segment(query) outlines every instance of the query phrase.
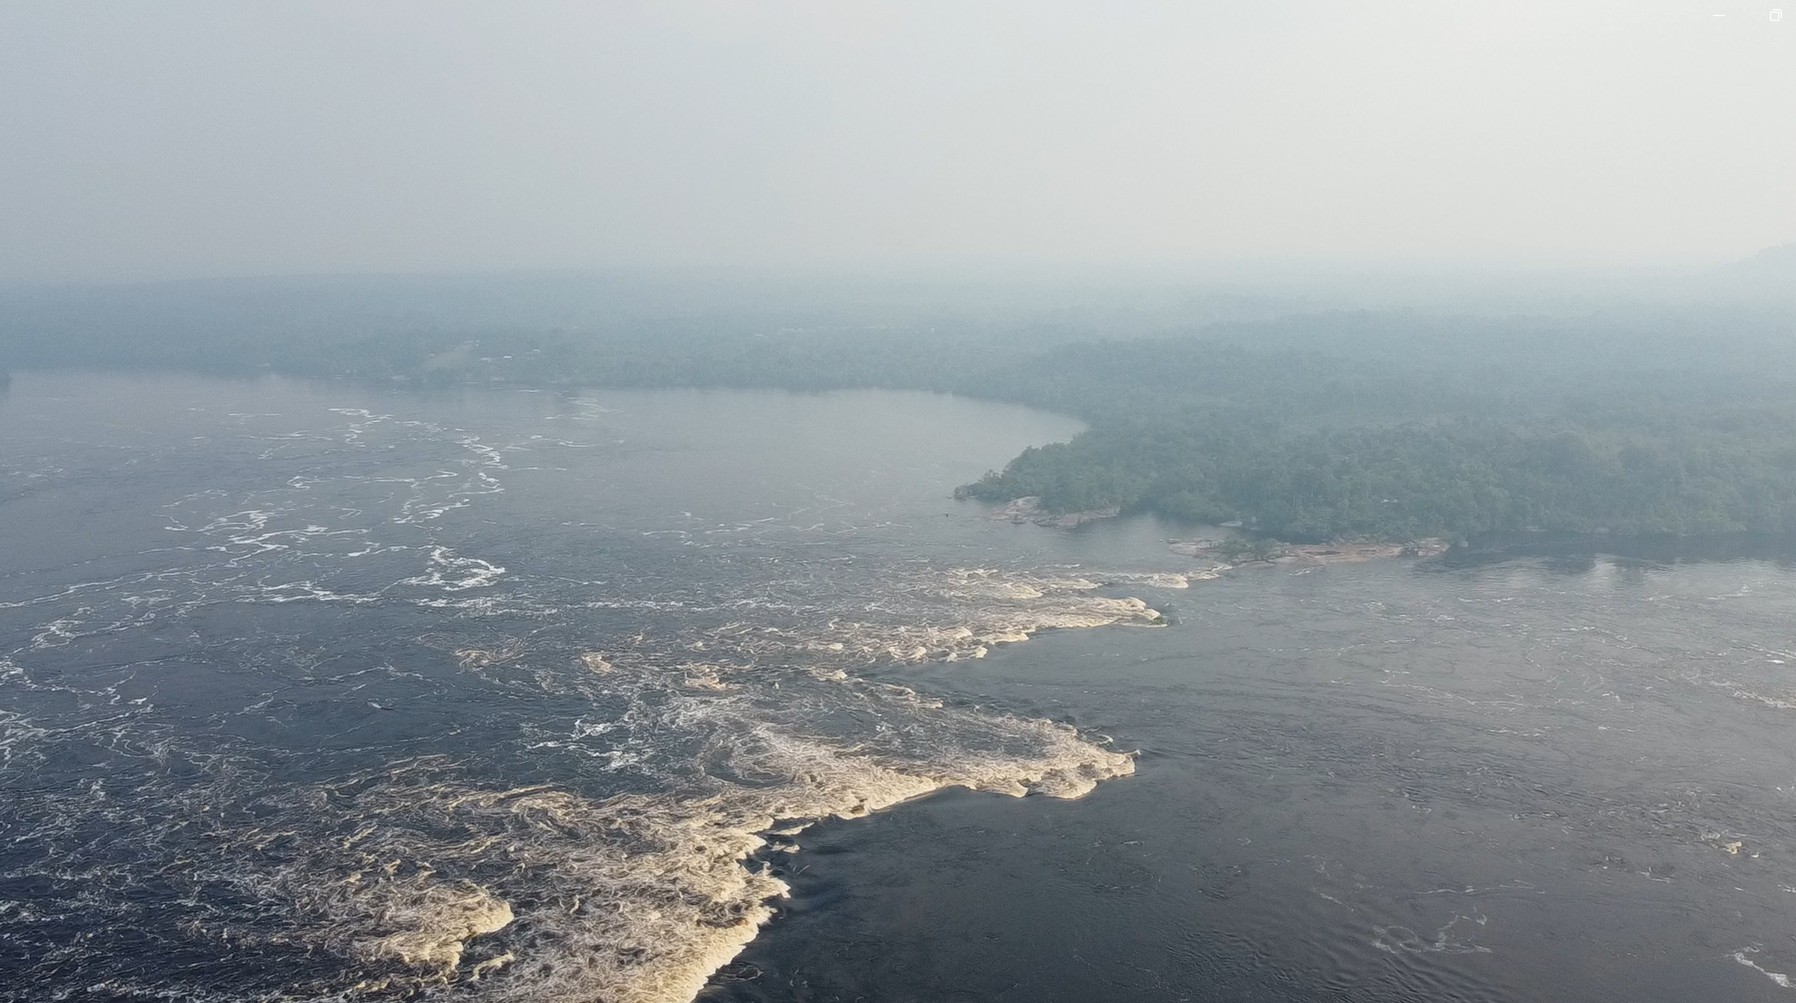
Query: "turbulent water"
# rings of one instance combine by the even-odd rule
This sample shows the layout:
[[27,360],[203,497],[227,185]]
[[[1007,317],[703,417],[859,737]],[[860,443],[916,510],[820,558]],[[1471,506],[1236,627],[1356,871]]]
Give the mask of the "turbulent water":
[[[915,394],[393,392],[343,384],[24,374],[0,401],[0,999],[260,1001],[440,997],[654,1003],[692,999],[1661,999],[1782,998],[1796,970],[1795,572],[1777,563],[1520,558],[1261,570],[1207,582],[1164,548],[1165,527],[1125,521],[1067,533],[993,521],[943,495],[1026,445],[1070,435],[1070,422],[1017,409]],[[945,788],[1080,799],[1071,803],[949,794],[864,820],[856,817]]]
[[276,382],[20,377],[1,407],[6,561],[0,594],[0,968],[32,998],[308,999],[406,993],[449,983],[491,999],[685,1001],[753,935],[784,887],[763,859],[818,817],[859,815],[948,786],[1073,797],[1132,769],[1132,758],[1062,724],[943,701],[859,674],[868,665],[966,660],[1045,628],[1151,623],[1157,615],[1138,598],[992,551],[997,527],[942,497],[944,487],[1066,423],[1029,412],[917,395],[627,394],[414,396]]

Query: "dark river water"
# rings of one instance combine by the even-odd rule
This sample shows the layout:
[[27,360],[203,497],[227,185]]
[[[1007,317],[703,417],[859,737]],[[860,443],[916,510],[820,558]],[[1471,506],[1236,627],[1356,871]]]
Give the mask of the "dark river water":
[[1772,561],[1494,555],[1206,575],[1164,546],[1180,529],[1134,519],[1063,532],[1000,522],[946,494],[1024,447],[1074,433],[1065,418],[921,393],[471,392],[428,394],[292,381],[23,374],[0,397],[0,998],[12,1000],[369,1000],[423,998],[674,1003],[703,1000],[1784,1000],[1796,969],[1796,569]]

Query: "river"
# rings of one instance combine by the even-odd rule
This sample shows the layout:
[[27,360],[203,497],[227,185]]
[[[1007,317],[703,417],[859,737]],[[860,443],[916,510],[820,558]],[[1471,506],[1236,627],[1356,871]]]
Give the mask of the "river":
[[20,373],[0,407],[0,996],[13,999],[319,1000],[451,996],[501,1000],[1148,999],[1286,1000],[1783,999],[1796,963],[1791,825],[1796,573],[1778,561],[1495,555],[1197,577],[1163,542],[1181,529],[1132,518],[1064,532],[997,521],[947,493],[1028,445],[1072,435],[1075,422],[1014,407],[910,393],[400,391],[351,383]]

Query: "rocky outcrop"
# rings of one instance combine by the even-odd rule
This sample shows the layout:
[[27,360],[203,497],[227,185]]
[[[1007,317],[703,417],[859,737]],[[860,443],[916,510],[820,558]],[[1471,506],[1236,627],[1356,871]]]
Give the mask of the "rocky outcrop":
[[1040,497],[1030,496],[1013,500],[994,510],[991,517],[997,520],[1007,520],[1017,524],[1030,523],[1043,526],[1068,529],[1090,522],[1118,517],[1121,509],[1116,506],[1070,513],[1054,513],[1043,510]]

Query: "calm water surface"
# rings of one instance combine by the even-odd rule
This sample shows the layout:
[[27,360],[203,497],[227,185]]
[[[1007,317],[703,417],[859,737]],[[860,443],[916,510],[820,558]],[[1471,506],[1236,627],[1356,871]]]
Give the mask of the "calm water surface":
[[945,491],[1076,424],[1021,409],[915,394],[393,392],[344,384],[25,374],[0,406],[0,997],[12,999],[816,999],[1290,1000],[1783,999],[1796,964],[1796,862],[1791,861],[1796,574],[1776,563],[1540,558],[1260,570],[1204,582],[1162,545],[1171,528],[1134,520],[1065,533],[993,522]]

